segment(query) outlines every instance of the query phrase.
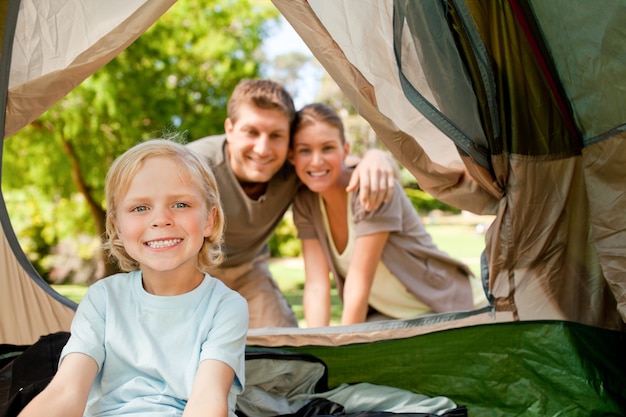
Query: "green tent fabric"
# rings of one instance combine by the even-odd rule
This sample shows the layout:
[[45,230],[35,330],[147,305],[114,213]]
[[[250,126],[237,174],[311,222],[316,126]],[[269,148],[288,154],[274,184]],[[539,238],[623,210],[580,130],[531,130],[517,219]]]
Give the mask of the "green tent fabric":
[[471,416],[555,416],[622,416],[626,411],[626,358],[623,353],[626,348],[626,333],[573,323],[544,321],[489,324],[436,332],[421,336],[370,343],[353,343],[341,346],[320,346],[310,345],[282,348],[290,351],[311,354],[323,360],[329,368],[328,380],[331,388],[343,383],[357,383],[362,381],[401,388],[431,396],[446,395],[456,403],[467,407]]

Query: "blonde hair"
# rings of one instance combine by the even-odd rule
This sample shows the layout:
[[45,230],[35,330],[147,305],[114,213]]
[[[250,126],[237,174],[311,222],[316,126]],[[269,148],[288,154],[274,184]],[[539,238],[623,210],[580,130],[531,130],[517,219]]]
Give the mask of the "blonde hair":
[[140,268],[138,262],[128,255],[119,237],[115,226],[118,204],[121,198],[127,191],[133,178],[142,167],[145,161],[152,158],[168,158],[178,163],[179,169],[188,174],[197,186],[201,189],[207,214],[214,209],[215,213],[211,235],[205,238],[198,257],[198,266],[204,272],[219,265],[224,257],[222,249],[224,222],[224,216],[220,201],[219,193],[214,175],[206,159],[181,144],[169,139],[152,139],[132,147],[114,161],[110,168],[106,177],[105,192],[107,209],[106,220],[106,233],[107,237],[104,246],[111,256],[116,260],[123,271],[131,271]]

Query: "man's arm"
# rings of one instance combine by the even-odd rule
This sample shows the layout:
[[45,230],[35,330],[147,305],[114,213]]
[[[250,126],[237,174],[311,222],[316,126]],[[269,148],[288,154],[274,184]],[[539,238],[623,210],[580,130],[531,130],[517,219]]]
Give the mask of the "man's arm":
[[371,211],[376,209],[382,204],[390,199],[394,190],[394,180],[397,176],[397,165],[391,156],[386,152],[376,149],[370,149],[365,154],[353,171],[350,181],[346,189],[349,192],[354,191],[358,186],[360,189],[360,201],[366,211]]

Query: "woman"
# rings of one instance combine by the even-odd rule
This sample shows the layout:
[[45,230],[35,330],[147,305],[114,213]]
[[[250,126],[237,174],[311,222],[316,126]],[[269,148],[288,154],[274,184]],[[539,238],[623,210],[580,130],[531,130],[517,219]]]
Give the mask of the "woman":
[[438,249],[424,228],[419,217],[397,181],[392,199],[371,212],[366,211],[359,201],[359,189],[352,193],[345,191],[352,171],[343,163],[350,147],[345,139],[342,121],[331,108],[323,104],[317,103],[303,107],[298,113],[290,146],[289,159],[306,188],[302,188],[294,202],[294,220],[302,243],[306,277],[303,301],[305,317],[308,327],[327,326],[330,321],[330,275],[331,271],[343,305],[341,324],[359,323],[381,315],[386,318],[409,318],[428,313],[467,310],[486,304],[486,299],[480,283],[466,265],[450,257]]

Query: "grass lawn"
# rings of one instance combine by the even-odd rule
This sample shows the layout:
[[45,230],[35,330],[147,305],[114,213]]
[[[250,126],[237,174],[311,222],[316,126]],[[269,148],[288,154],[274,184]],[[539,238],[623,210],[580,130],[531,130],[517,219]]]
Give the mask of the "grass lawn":
[[[485,245],[484,235],[477,232],[476,224],[482,224],[483,218],[471,219],[465,219],[455,216],[455,218],[443,219],[432,224],[425,225],[437,246],[443,251],[467,264],[476,276],[480,276],[480,257]],[[302,268],[301,259],[278,259],[271,262],[270,269],[286,298],[291,305],[302,327],[304,328],[302,302],[302,295],[304,280],[304,273]],[[84,285],[52,285],[56,291],[76,302],[80,302],[86,290]],[[331,324],[338,324],[341,313],[341,306],[337,293],[333,289],[332,298]]]
[[485,246],[485,238],[484,234],[479,234],[476,230],[476,225],[472,224],[435,224],[426,227],[436,245],[443,251],[447,253],[451,256],[464,262],[473,271],[476,276],[480,276],[480,257]]

